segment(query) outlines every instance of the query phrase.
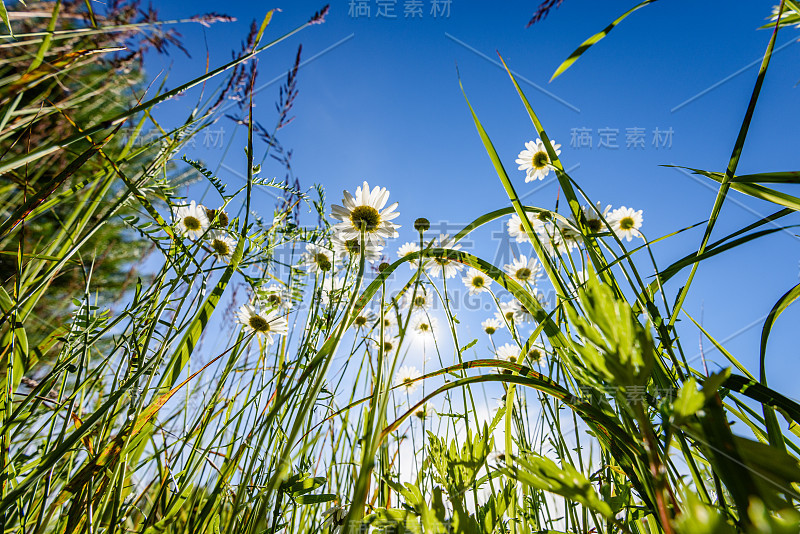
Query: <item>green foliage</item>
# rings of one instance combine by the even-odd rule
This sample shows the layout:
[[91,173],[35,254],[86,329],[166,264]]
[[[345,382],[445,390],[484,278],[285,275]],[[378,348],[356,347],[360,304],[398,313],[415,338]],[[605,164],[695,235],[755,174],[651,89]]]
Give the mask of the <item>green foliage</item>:
[[[800,200],[763,184],[796,184],[798,171],[735,174],[774,42],[773,34],[726,172],[694,171],[721,184],[700,247],[663,269],[640,254],[684,229],[628,250],[610,216],[594,207],[559,159],[538,116],[507,66],[512,85],[545,148],[566,207],[525,206],[474,106],[468,110],[511,205],[479,216],[446,243],[432,241],[423,227],[418,248],[372,274],[365,254],[336,250],[324,189],[316,185],[313,199],[299,185],[286,158],[283,182],[259,163],[281,146],[252,116],[255,69],[244,67],[251,58],[326,16],[325,8],[296,30],[267,42],[274,10],[253,28],[239,56],[201,76],[142,102],[133,97],[143,78],[135,46],[180,45],[151,11],[137,16],[133,3],[95,11],[78,3],[37,3],[41,19],[8,19],[18,41],[0,48],[0,204],[4,217],[0,224],[0,384],[0,507],[6,531],[270,534],[281,532],[546,533],[785,534],[800,529],[799,403],[768,387],[765,376],[767,339],[775,322],[799,295],[796,286],[778,300],[763,325],[758,378],[696,322],[733,367],[711,375],[694,370],[680,343],[692,324],[677,321],[695,272],[707,259],[787,228],[782,219],[800,209]],[[246,185],[233,190],[203,164],[180,154],[186,140],[213,122],[219,101],[236,90],[247,131]],[[518,236],[527,238],[556,297],[546,303],[536,285],[457,247],[471,233],[508,214],[519,217]],[[452,282],[430,267],[467,265],[484,278],[485,300],[494,303],[501,321],[487,339],[466,330],[468,319],[453,306]],[[778,205],[780,209],[712,242],[709,238],[730,187]],[[154,117],[157,104],[225,73],[231,76],[177,128],[165,131]],[[424,346],[432,357],[421,375],[400,368],[418,351],[414,320],[431,318],[409,305],[422,293],[436,301],[441,327]],[[191,179],[201,179],[217,200],[192,212],[199,230],[191,231],[177,189]],[[273,188],[284,195],[273,213],[258,213],[252,202],[255,185]],[[276,131],[286,125],[300,54],[280,94]],[[565,68],[643,2],[591,39],[559,69]],[[674,296],[663,285],[691,265],[691,274]],[[502,407],[489,414],[484,386],[502,399]],[[152,273],[134,268],[147,250],[153,254]],[[301,225],[299,205],[318,218],[313,225]],[[209,23],[227,18],[212,14],[183,21]],[[155,141],[139,142],[149,125],[158,131]],[[791,422],[785,437],[776,411]],[[413,267],[407,279],[398,278],[404,263]],[[498,327],[511,342],[498,348]],[[127,120],[133,127],[127,138],[120,127]],[[120,43],[128,43],[132,56],[121,54]],[[647,284],[643,264],[654,270]]]
[[610,507],[597,493],[588,479],[574,467],[568,464],[560,467],[553,461],[545,457],[537,455],[531,455],[524,457],[516,457],[502,471],[515,480],[536,489],[560,495],[570,500],[578,502],[608,518],[614,518]]
[[628,302],[615,296],[611,288],[600,282],[597,277],[590,274],[586,284],[578,293],[580,305],[586,317],[580,316],[575,308],[568,306],[567,311],[570,321],[581,338],[581,343],[573,342],[572,347],[581,357],[581,361],[586,367],[590,382],[598,385],[609,383],[624,387],[645,385],[650,379],[655,360],[653,343],[649,329],[642,326],[636,319]]

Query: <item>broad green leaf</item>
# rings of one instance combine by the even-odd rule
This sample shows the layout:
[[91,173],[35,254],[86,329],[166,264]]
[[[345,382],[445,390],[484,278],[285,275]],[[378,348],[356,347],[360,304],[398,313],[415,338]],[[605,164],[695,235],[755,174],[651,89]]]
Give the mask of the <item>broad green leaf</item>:
[[308,505],[306,504],[317,504],[331,502],[337,499],[337,494],[317,494],[315,495],[301,495],[296,497],[295,500],[298,504]]
[[556,494],[579,503],[609,519],[613,519],[614,515],[609,505],[601,499],[593,487],[590,481],[572,465],[565,463],[560,467],[549,458],[531,453],[522,457],[515,456],[511,465],[506,466],[501,470],[514,479],[533,488]]
[[700,392],[697,386],[697,381],[691,376],[681,387],[675,400],[672,405],[674,411],[673,415],[677,421],[681,421],[693,416],[702,409],[706,399],[702,392]]

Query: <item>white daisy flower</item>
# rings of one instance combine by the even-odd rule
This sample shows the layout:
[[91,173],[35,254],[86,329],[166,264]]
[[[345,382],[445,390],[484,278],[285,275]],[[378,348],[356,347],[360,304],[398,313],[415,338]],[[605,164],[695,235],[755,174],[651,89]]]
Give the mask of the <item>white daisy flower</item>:
[[196,204],[194,200],[189,205],[177,206],[174,212],[173,221],[179,234],[186,236],[192,239],[197,239],[201,237],[209,227],[209,222],[207,217],[205,208],[201,205]]
[[258,293],[259,300],[268,308],[274,308],[286,312],[292,307],[292,301],[290,291],[285,287],[274,284],[270,284],[268,287],[260,289]]
[[390,193],[385,188],[375,187],[370,191],[368,183],[366,181],[356,189],[355,198],[348,191],[344,191],[343,206],[333,205],[331,216],[341,222],[334,226],[344,240],[356,239],[360,238],[362,225],[364,227],[366,240],[372,243],[382,245],[385,239],[397,236],[396,228],[400,227],[391,221],[400,215],[395,210],[398,204],[394,203],[384,209]]
[[[446,278],[453,278],[465,267],[460,263],[445,257],[433,257],[427,267],[431,276],[438,276],[441,274]],[[431,248],[441,248],[453,250],[460,250],[461,244],[455,244],[448,234],[439,234],[441,235],[432,242]]]
[[438,322],[435,317],[431,317],[426,313],[420,312],[413,315],[410,321],[410,325],[414,333],[419,337],[424,338],[433,337],[438,330]]
[[[403,258],[408,255],[414,252],[418,252],[420,249],[419,244],[410,242],[407,242],[400,247],[397,252],[398,258]],[[417,270],[419,264],[418,260],[412,260],[408,262],[409,268],[413,270]],[[429,260],[426,259],[422,262],[425,267]]]
[[[488,454],[487,460],[488,464],[493,467],[497,468],[501,468],[506,466],[506,454],[502,451],[494,451]],[[503,404],[500,408],[504,407],[504,402]]]
[[433,304],[433,293],[429,291],[423,286],[419,286],[415,295],[413,290],[406,291],[401,300],[400,306],[404,309],[412,309],[412,311],[423,310],[428,310],[432,308]]
[[414,411],[414,416],[421,420],[427,419],[431,417],[436,413],[434,408],[432,404],[428,401],[427,401],[419,407]]
[[643,221],[642,210],[635,211],[631,208],[621,206],[610,213],[607,219],[610,226],[617,235],[620,240],[624,238],[630,242],[633,237],[641,237],[639,230]]
[[470,268],[462,279],[463,282],[469,291],[469,295],[476,295],[484,291],[488,291],[491,284],[491,278],[475,268]]
[[[355,262],[359,261],[359,256],[361,252],[361,248],[360,237],[345,240],[338,232],[334,232],[331,241],[333,248],[334,255],[346,263],[351,256]],[[365,241],[365,260],[372,264],[382,257],[383,246],[377,244],[373,242]]]
[[516,363],[520,358],[520,351],[519,347],[510,343],[507,343],[497,348],[496,353],[496,357],[501,360],[507,361],[511,363]]
[[237,313],[237,319],[239,323],[243,325],[246,331],[251,331],[258,335],[264,336],[267,345],[271,345],[274,341],[273,336],[282,336],[286,334],[288,330],[288,324],[286,319],[280,316],[276,310],[274,310],[264,313],[251,304],[244,304]]
[[421,376],[420,372],[414,366],[402,366],[397,372],[395,379],[395,385],[400,387],[401,390],[409,394],[413,392],[418,387],[418,382],[413,381]]
[[545,222],[537,233],[540,240],[546,251],[549,256],[555,256],[570,253],[577,245],[578,232],[569,225],[564,222],[559,220],[555,225],[553,222]]
[[[513,214],[507,224],[508,232],[510,237],[514,238],[517,243],[530,242],[528,235],[525,230],[521,219],[517,214]],[[528,218],[535,230],[535,222],[536,218],[528,215]]]
[[[513,299],[510,304],[514,314],[514,322],[517,324],[529,323],[534,321],[534,316],[519,300]],[[541,302],[540,298],[540,294],[534,287],[532,291],[537,300]]]
[[516,313],[518,308],[514,303],[518,301],[512,300],[508,302],[499,302],[500,311],[495,313],[495,319],[503,324],[511,324],[516,322]]
[[543,363],[546,355],[546,351],[544,346],[538,343],[534,343],[527,352],[525,356],[522,360],[522,362],[533,364],[539,364]]
[[[535,180],[542,180],[548,175],[552,167],[551,161],[544,144],[539,138],[534,141],[525,142],[526,149],[520,152],[516,161],[519,165],[518,169],[526,171],[526,183]],[[561,153],[560,149],[561,145],[554,143],[551,139],[551,145],[557,156]]]
[[212,250],[212,254],[220,260],[228,263],[237,245],[236,241],[229,233],[222,231],[214,231],[211,235],[209,242],[209,246]]
[[215,224],[223,228],[227,227],[230,221],[228,214],[222,208],[216,209],[205,208],[205,212],[208,220],[210,224]]
[[300,264],[307,268],[309,272],[316,273],[331,270],[334,262],[334,255],[331,250],[315,243],[308,243],[306,246],[306,252],[301,255]]
[[505,323],[499,319],[495,318],[488,318],[481,323],[481,327],[483,328],[484,332],[491,336],[498,330],[502,329],[505,325]]
[[536,285],[538,279],[542,276],[541,273],[542,268],[537,259],[532,257],[529,260],[525,255],[521,255],[519,258],[504,266],[504,271],[515,280],[523,284]]
[[323,304],[327,305],[332,301],[339,300],[342,296],[343,290],[345,289],[344,284],[344,277],[332,275],[327,275],[323,281],[321,295]]
[[[525,400],[518,389],[516,393],[513,397],[513,408],[518,409],[521,407],[526,405]],[[504,394],[501,398],[496,400],[497,408],[499,410],[505,408],[507,398]],[[511,371],[506,371],[507,373],[511,373]]]
[[390,353],[395,350],[399,347],[399,342],[396,336],[390,334],[385,332],[383,340],[383,350],[385,355]]
[[354,318],[353,323],[357,329],[362,329],[371,327],[377,320],[376,314],[370,310],[361,310],[363,311]]
[[383,313],[383,324],[384,332],[387,332],[391,330],[395,327],[397,323],[395,315],[392,311],[388,310]]
[[601,202],[596,202],[596,209],[590,206],[582,206],[582,213],[583,223],[592,234],[597,234],[605,231],[605,225],[602,220],[607,218],[611,205],[607,205],[605,209],[601,209]]

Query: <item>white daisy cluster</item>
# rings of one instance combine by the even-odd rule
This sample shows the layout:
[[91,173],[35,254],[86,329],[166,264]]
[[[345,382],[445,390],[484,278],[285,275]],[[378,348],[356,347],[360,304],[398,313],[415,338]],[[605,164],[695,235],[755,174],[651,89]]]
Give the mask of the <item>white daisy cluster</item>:
[[416,381],[421,375],[417,368],[412,366],[402,366],[395,375],[395,385],[403,392],[409,394],[416,390],[420,381]]
[[[643,219],[641,210],[636,211],[625,206],[612,210],[610,205],[603,210],[598,202],[596,206],[582,207],[582,222],[593,235],[608,231],[604,220],[618,238],[630,241],[635,237],[641,237],[640,229]],[[572,219],[564,219],[546,211],[540,211],[535,214],[527,214],[530,225],[550,256],[569,253],[578,245],[579,231],[577,222]],[[551,141],[550,152],[541,138],[525,143],[525,149],[520,152],[515,162],[519,165],[518,169],[526,172],[526,182],[544,179],[554,167],[549,152],[559,156],[561,146]],[[521,218],[515,213],[508,222],[508,234],[519,243],[531,241]]]
[[[602,209],[599,201],[595,207],[587,206],[582,206],[582,222],[590,234],[598,235],[607,232],[609,226],[619,239],[630,241],[635,237],[642,237],[640,230],[643,220],[642,210],[636,210],[623,206],[612,210],[610,205]],[[548,255],[552,256],[570,253],[578,246],[580,235],[577,222],[573,218],[565,219],[558,217],[548,211],[540,211],[537,215],[529,214],[528,219],[533,230]],[[520,216],[513,214],[507,223],[508,235],[518,243],[531,243]]]
[[[448,279],[456,276],[464,269],[464,265],[443,255],[435,257],[426,257],[421,260],[423,268],[429,276],[438,278],[443,277]],[[424,244],[424,249],[447,249],[456,251],[461,249],[461,245],[456,243],[454,239],[448,234],[440,234],[440,235]],[[398,258],[404,258],[412,253],[420,251],[420,245],[416,243],[408,242],[400,247],[397,252]],[[410,269],[415,270],[419,269],[419,260],[415,259],[408,262]]]
[[244,304],[237,312],[237,322],[241,324],[246,332],[250,332],[264,339],[266,345],[274,344],[275,338],[286,335],[288,331],[288,323],[287,316],[293,304],[291,293],[288,288],[277,283],[273,283],[256,290],[255,298],[249,303]]
[[[178,234],[194,240],[202,239],[213,255],[221,261],[229,261],[238,242],[225,230],[230,222],[227,215],[223,210],[213,210],[191,201],[188,205],[176,206],[173,212],[173,226]],[[284,336],[288,330],[288,322],[285,316],[292,304],[289,292],[286,288],[273,284],[259,290],[254,300],[241,306],[236,313],[236,320],[245,330],[263,339],[267,345],[273,344],[276,336]]]
[[225,230],[229,222],[227,214],[221,210],[212,210],[192,201],[187,205],[175,206],[173,213],[173,226],[178,234],[193,240],[203,239],[205,244],[216,258],[222,261],[228,262],[236,246],[236,241],[230,233]]

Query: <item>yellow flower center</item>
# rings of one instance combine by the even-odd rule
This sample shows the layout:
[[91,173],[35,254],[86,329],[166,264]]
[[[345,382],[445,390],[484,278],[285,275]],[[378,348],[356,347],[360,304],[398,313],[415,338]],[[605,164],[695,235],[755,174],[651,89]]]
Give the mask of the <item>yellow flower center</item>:
[[600,231],[601,231],[602,223],[599,219],[591,219],[585,222],[587,227],[592,233],[596,233]]
[[531,270],[526,267],[525,267],[518,269],[515,276],[520,280],[527,280],[530,278],[531,274]]
[[420,323],[418,327],[420,331],[426,332],[430,329],[430,325],[426,323]]
[[423,296],[416,296],[414,300],[414,305],[418,307],[423,307],[426,303],[426,298]]
[[625,230],[629,230],[634,228],[635,224],[634,218],[630,217],[625,217],[620,220],[619,224],[621,229]]
[[230,254],[230,249],[227,243],[220,239],[214,239],[211,244],[211,247],[215,255],[220,256],[226,256]]
[[257,315],[252,315],[249,320],[249,326],[255,331],[261,333],[265,333],[270,331],[270,327],[269,322],[265,319]]
[[484,330],[489,335],[493,335],[496,331],[496,329],[495,328],[491,326],[487,326]]
[[365,325],[367,321],[366,317],[362,316],[358,316],[354,321],[354,322],[357,327],[361,327]]
[[538,151],[532,158],[532,166],[537,169],[545,168],[549,162],[549,157],[545,151]]
[[355,239],[345,241],[345,247],[348,253],[352,254],[356,254],[360,253],[360,245],[359,240]]
[[376,209],[370,206],[361,205],[353,209],[350,215],[351,221],[354,227],[360,230],[362,227],[362,222],[366,231],[375,231],[380,223],[380,214]]
[[201,225],[200,220],[193,216],[187,216],[183,218],[183,223],[187,230],[196,231],[201,229]]
[[477,276],[472,279],[472,286],[477,288],[481,288],[484,287],[484,280],[481,276]]

